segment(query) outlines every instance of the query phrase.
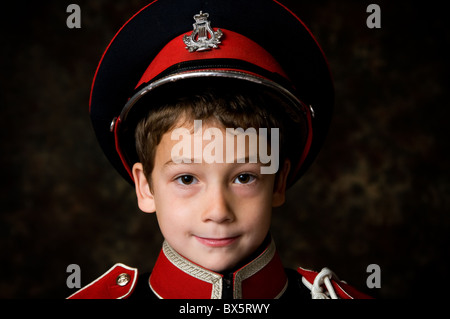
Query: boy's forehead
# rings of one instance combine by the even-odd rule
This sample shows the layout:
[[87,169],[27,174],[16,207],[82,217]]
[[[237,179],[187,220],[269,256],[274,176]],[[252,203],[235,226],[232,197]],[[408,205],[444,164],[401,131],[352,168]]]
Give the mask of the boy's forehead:
[[267,164],[265,168],[261,168],[261,174],[273,174],[277,172],[280,160],[279,155],[279,137],[278,128],[271,128],[270,137],[270,141],[267,134],[267,128],[261,128],[257,130],[249,127],[246,131],[241,128],[225,128],[222,124],[219,128],[212,125],[218,121],[203,125],[203,120],[195,120],[189,127],[176,127],[164,134],[162,139],[156,150],[156,162],[164,167],[168,164],[179,164],[202,163],[211,164],[252,163]]
[[[208,155],[220,153],[224,156],[232,156],[233,162],[248,162],[250,158],[257,158],[258,145],[251,145],[252,141],[256,141],[258,144],[267,141],[267,137],[259,134],[257,130],[253,130],[246,132],[243,130],[237,130],[233,128],[226,128],[223,124],[211,122],[204,124],[199,124],[198,120],[194,123],[185,123],[187,126],[177,126],[165,133],[157,147],[157,153],[160,149],[167,156],[171,156],[175,163],[189,159],[193,162],[198,162],[203,161]],[[187,156],[181,152],[187,150]],[[206,163],[210,161],[206,158]],[[223,162],[227,162],[226,157]]]

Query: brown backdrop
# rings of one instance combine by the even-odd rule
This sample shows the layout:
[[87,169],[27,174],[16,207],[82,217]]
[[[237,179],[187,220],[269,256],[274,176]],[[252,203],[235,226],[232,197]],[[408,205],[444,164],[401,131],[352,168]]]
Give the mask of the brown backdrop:
[[[420,5],[405,1],[377,1],[381,8],[381,29],[369,29],[366,25],[368,1],[304,1],[284,0],[306,23],[317,37],[329,59],[336,86],[336,110],[329,137],[316,162],[302,180],[289,191],[287,204],[275,212],[272,232],[286,266],[301,266],[319,270],[327,265],[349,283],[374,296],[381,298],[409,298],[437,295],[442,292],[448,266],[449,197],[450,187],[448,168],[448,55],[449,34],[444,10],[431,2]],[[0,127],[1,161],[0,265],[2,273],[0,281],[0,298],[63,298],[72,292],[66,286],[66,266],[74,263],[81,267],[82,285],[86,285],[118,261],[150,271],[162,243],[154,216],[141,213],[136,206],[133,189],[113,170],[97,145],[88,115],[88,101],[91,81],[101,54],[115,33],[132,14],[145,5],[146,1],[79,0],[82,16],[82,29],[67,29],[66,24],[68,1],[17,2],[11,7],[3,7],[0,32]],[[368,289],[366,285],[368,264],[378,264],[381,268],[381,289]]]

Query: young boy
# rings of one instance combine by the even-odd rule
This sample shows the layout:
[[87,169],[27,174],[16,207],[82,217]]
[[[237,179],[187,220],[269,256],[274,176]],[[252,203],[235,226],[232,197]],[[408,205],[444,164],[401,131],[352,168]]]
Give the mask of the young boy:
[[90,112],[96,132],[105,153],[119,172],[135,187],[139,208],[146,213],[155,213],[164,239],[163,248],[151,273],[138,274],[137,270],[118,263],[97,280],[68,298],[228,298],[241,299],[306,298],[343,298],[366,297],[340,281],[326,267],[320,274],[300,268],[296,271],[284,268],[269,232],[272,207],[283,205],[286,189],[301,176],[316,156],[328,128],[333,102],[333,87],[327,64],[320,47],[304,25],[295,15],[276,1],[268,0],[255,1],[251,7],[241,1],[196,1],[159,0],[148,5],[125,24],[110,44],[98,67],[91,94]]

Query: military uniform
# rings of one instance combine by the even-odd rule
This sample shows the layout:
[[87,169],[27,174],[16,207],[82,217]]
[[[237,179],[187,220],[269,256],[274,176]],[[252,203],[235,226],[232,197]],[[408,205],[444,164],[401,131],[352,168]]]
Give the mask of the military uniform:
[[[327,61],[318,43],[303,22],[290,10],[275,0],[244,1],[240,0],[158,0],[150,3],[132,17],[116,34],[103,55],[95,74],[90,99],[90,114],[97,137],[105,154],[120,174],[134,185],[131,167],[137,160],[134,139],[134,128],[150,104],[143,102],[163,98],[186,85],[202,85],[197,81],[206,79],[211,83],[226,85],[227,81],[240,82],[262,87],[285,101],[286,109],[280,111],[294,113],[304,120],[303,131],[289,148],[294,151],[291,157],[292,168],[289,175],[288,186],[293,185],[312,163],[322,145],[329,127],[334,101],[334,89]],[[140,274],[138,270],[118,263],[94,282],[75,293],[68,298],[234,298],[268,299],[279,298],[360,298],[365,296],[339,280],[328,268],[318,273],[304,269],[287,270],[283,266],[270,237],[252,258],[238,268],[226,274],[219,274],[203,268],[184,258],[165,242],[151,274]]]
[[284,268],[275,247],[274,241],[270,240],[269,244],[255,257],[237,270],[224,274],[220,274],[206,269],[186,259],[171,248],[168,243],[164,242],[162,250],[151,273],[139,274],[138,270],[122,264],[116,264],[102,276],[90,284],[71,295],[69,299],[186,299],[290,299],[294,300],[307,299],[339,299],[365,299],[370,297],[358,291],[344,282],[339,281],[335,274],[326,268],[319,273],[301,268],[296,271]]

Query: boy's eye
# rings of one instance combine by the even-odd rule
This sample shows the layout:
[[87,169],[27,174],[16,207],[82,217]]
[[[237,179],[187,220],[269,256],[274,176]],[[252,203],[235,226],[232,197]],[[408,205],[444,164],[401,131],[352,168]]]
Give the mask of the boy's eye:
[[191,175],[183,175],[176,178],[177,179],[175,180],[184,185],[190,185],[196,183],[196,178]]
[[247,184],[253,182],[255,179],[255,177],[250,174],[240,174],[235,178],[234,182],[240,184]]

